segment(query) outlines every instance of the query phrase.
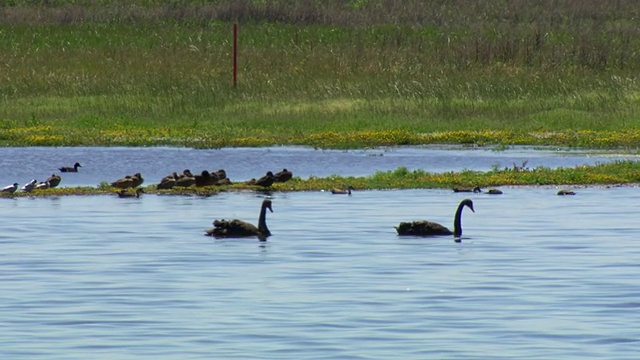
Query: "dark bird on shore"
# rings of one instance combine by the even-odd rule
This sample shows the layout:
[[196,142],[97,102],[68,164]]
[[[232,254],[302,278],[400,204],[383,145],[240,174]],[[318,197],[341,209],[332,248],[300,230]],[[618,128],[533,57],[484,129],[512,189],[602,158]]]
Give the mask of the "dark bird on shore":
[[353,186],[349,186],[346,190],[342,189],[335,188],[331,190],[331,194],[351,195],[353,190],[354,192],[355,190],[355,188]]
[[174,172],[170,175],[166,176],[162,178],[160,182],[157,186],[156,188],[159,189],[169,189],[173,188],[176,184],[176,183],[178,176],[176,172]]
[[227,175],[225,170],[224,169],[220,169],[212,173],[218,178],[218,182],[219,181],[226,179],[227,179]]
[[210,173],[206,170],[203,170],[200,175],[196,175],[194,176],[195,182],[196,187],[201,187],[214,185],[217,183],[218,179],[217,175]]
[[454,218],[454,230],[453,232],[441,224],[425,220],[409,222],[401,222],[396,228],[398,235],[429,236],[439,236],[452,235],[458,239],[462,234],[461,219],[462,211],[465,206],[469,208],[474,212],[473,203],[471,199],[465,199],[460,202],[457,208]]
[[144,190],[141,188],[137,188],[135,192],[133,193],[128,192],[124,189],[121,190],[117,193],[120,198],[129,198],[134,197],[139,198],[141,193],[144,193]]
[[189,170],[184,170],[183,174],[179,175],[179,176],[174,186],[179,187],[188,187],[194,185],[196,182],[196,180]]
[[275,182],[285,182],[291,179],[292,177],[292,172],[284,168],[283,170],[275,173],[274,176],[275,178]]
[[58,186],[60,183],[62,179],[61,176],[54,174],[53,174],[45,181],[48,182],[50,188],[54,188]]
[[477,187],[454,187],[453,190],[455,192],[469,192],[478,193],[482,191],[480,188],[481,187],[475,186]]
[[557,193],[557,195],[562,195],[560,196],[569,195],[573,195],[577,194],[573,191],[564,189],[563,190],[559,190]]
[[18,188],[19,184],[18,183],[14,183],[14,184],[6,186],[0,190],[2,192],[10,193],[14,193]]
[[233,238],[254,237],[258,237],[261,241],[265,241],[271,234],[266,223],[266,210],[273,212],[272,207],[272,201],[269,199],[264,199],[262,203],[257,227],[250,223],[238,219],[230,220],[214,220],[213,223],[214,227],[205,231],[205,235],[217,238]]
[[81,166],[78,162],[76,162],[73,167],[61,167],[58,169],[62,172],[78,172],[78,167],[82,167]]
[[128,175],[123,178],[119,179],[115,181],[110,184],[112,187],[123,189],[132,188],[134,188],[142,184],[144,181],[141,174],[137,173],[133,175]]
[[268,171],[265,176],[262,177],[256,180],[255,185],[265,187],[269,187],[275,182],[275,178],[273,173],[270,171]]

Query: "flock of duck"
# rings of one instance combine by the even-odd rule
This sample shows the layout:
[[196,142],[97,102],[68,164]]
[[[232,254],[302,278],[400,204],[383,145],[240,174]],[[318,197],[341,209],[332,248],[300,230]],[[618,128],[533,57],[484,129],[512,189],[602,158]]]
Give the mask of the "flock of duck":
[[[267,198],[262,201],[257,225],[238,219],[229,220],[217,219],[213,221],[213,228],[205,230],[205,235],[217,238],[234,238],[255,237],[264,242],[271,234],[266,222],[266,216],[267,210],[273,212],[271,199]],[[453,231],[438,223],[426,220],[421,220],[409,222],[402,222],[395,228],[399,236],[448,236],[452,235],[458,240],[462,234],[461,218],[463,209],[466,207],[475,212],[472,199],[463,199],[459,204],[454,215]],[[224,169],[210,172],[204,169],[200,174],[194,175],[187,169],[180,174],[175,172],[162,178],[156,189],[171,189],[175,187],[206,186],[232,184]],[[131,174],[110,183],[112,187],[120,189],[118,196],[122,198],[131,197],[138,197],[145,191],[139,186],[145,181],[140,173]],[[293,175],[291,171],[285,169],[276,173],[269,171],[261,178],[247,180],[244,184],[269,187],[275,182],[285,182],[291,179]],[[55,188],[62,180],[61,176],[54,173],[46,180],[39,183],[34,179],[20,188],[21,191],[29,192],[35,189]],[[453,192],[462,192],[483,193],[482,188],[476,187],[454,187]],[[340,195],[351,195],[355,188],[349,185],[347,189],[332,189],[330,193]],[[2,192],[12,193],[18,190],[18,182],[5,187],[0,190]],[[60,172],[78,172],[79,163],[75,163],[73,167],[59,167]],[[504,194],[500,189],[491,188],[483,192],[488,194],[497,195]],[[559,190],[556,195],[576,195],[572,190]],[[128,189],[135,189],[134,192],[127,192]]]

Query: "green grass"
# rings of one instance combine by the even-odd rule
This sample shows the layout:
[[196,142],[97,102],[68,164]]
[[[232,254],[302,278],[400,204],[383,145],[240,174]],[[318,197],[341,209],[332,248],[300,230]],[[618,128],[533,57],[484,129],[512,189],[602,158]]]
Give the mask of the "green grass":
[[[624,0],[609,5],[595,0],[557,2],[479,1],[445,3],[408,1],[401,7],[382,1],[291,2],[281,1],[174,1],[169,4],[157,1],[56,1],[38,2],[13,0],[0,10],[0,146],[40,145],[169,145],[207,147],[289,144],[329,147],[356,147],[437,142],[471,142],[507,144],[545,144],[594,147],[636,147],[640,136],[640,88],[637,77],[640,67],[640,14],[635,2]],[[232,47],[232,21],[240,23],[239,86],[232,87],[231,59]]]
[[[640,183],[640,163],[633,161],[613,161],[615,162],[569,168],[557,168],[553,169],[544,167],[530,168],[523,166],[515,166],[511,168],[495,168],[487,172],[465,170],[460,172],[432,173],[422,170],[410,170],[401,167],[393,171],[378,172],[370,176],[358,177],[346,177],[335,175],[324,178],[312,177],[305,179],[295,177],[290,181],[283,183],[275,183],[271,188],[265,189],[240,183],[222,186],[179,188],[168,190],[157,190],[155,184],[144,187],[146,194],[171,195],[212,195],[224,191],[252,191],[283,192],[328,190],[334,188],[346,189],[350,185],[357,190],[412,189],[449,189],[458,186],[472,187],[509,186],[574,185],[599,185],[603,186]],[[29,193],[17,192],[12,194],[0,193],[0,197],[27,197],[77,195],[114,195],[120,190],[111,187],[105,182],[96,187],[67,187],[33,191]]]

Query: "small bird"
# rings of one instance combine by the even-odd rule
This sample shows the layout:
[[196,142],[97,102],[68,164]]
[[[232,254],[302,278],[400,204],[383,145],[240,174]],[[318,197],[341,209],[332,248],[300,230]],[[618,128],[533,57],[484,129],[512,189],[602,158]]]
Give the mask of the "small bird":
[[46,181],[49,185],[49,187],[53,188],[57,187],[60,183],[62,179],[61,176],[57,175],[55,173],[51,175]]
[[275,182],[285,182],[291,179],[292,177],[292,172],[284,168],[283,170],[274,174],[275,180]]
[[275,178],[273,173],[270,171],[268,171],[265,176],[262,177],[256,180],[255,185],[265,187],[269,187],[275,182]]
[[50,188],[50,185],[48,181],[43,181],[45,182],[41,182],[35,186],[34,190],[42,190]]
[[35,187],[37,183],[37,180],[33,179],[21,187],[23,188],[20,189],[25,192],[31,192]]
[[498,195],[499,195],[504,193],[499,189],[495,188],[491,188],[486,191],[487,194]]
[[136,173],[134,176],[128,175],[115,181],[110,184],[113,187],[122,189],[133,188],[137,187],[138,186],[144,181],[141,176],[140,173]]
[[355,189],[353,186],[349,186],[346,190],[342,189],[339,189],[335,188],[331,190],[331,193],[334,194],[351,195],[352,190],[356,190]]
[[58,169],[62,172],[78,172],[78,167],[82,167],[81,166],[78,162],[76,162],[73,167],[61,167]]
[[475,187],[454,187],[453,190],[455,192],[468,192],[479,193],[483,190],[479,189],[481,188],[477,186]]
[[557,195],[563,196],[566,195],[573,195],[577,194],[573,191],[569,190],[562,189],[564,190],[559,190],[557,193]]
[[2,191],[0,192],[13,193],[17,190],[19,185],[18,183],[14,183],[14,184],[6,186],[0,190]]

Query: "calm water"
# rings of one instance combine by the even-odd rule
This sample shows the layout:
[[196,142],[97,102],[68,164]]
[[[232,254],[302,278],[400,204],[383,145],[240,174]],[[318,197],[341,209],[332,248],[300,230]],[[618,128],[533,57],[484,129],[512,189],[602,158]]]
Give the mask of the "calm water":
[[567,167],[626,159],[640,160],[640,155],[616,152],[601,151],[597,152],[569,151],[560,149],[534,150],[529,148],[517,147],[504,151],[495,151],[488,148],[466,148],[439,146],[430,146],[346,151],[334,150],[316,150],[300,147],[240,148],[227,148],[215,150],[200,150],[162,147],[142,148],[67,147],[59,148],[40,147],[26,148],[0,148],[0,187],[17,182],[22,185],[33,179],[43,181],[62,166],[72,166],[76,161],[82,165],[79,173],[63,174],[62,186],[95,186],[104,181],[112,182],[126,175],[140,172],[146,180],[144,185],[159,183],[160,179],[174,171],[179,172],[187,168],[196,173],[224,168],[231,180],[242,181],[263,176],[268,170],[277,171],[286,168],[293,171],[294,175],[303,178],[311,176],[325,177],[336,174],[346,176],[368,176],[377,171],[394,170],[402,166],[411,170],[420,169],[433,172],[459,171],[464,169],[486,171],[496,167],[512,167],[514,163],[519,166],[526,161],[528,167]]
[[640,237],[638,189],[633,187],[577,189],[577,196],[557,197],[553,188],[503,188],[505,195],[466,194],[475,202],[476,212],[463,213],[464,240],[457,244],[450,238],[397,238],[393,226],[400,222],[426,218],[451,226],[454,209],[464,195],[442,190],[363,191],[345,197],[324,192],[273,194],[274,211],[266,218],[273,234],[265,244],[255,240],[216,240],[202,235],[213,219],[237,217],[256,223],[261,199],[253,193],[226,193],[209,197],[143,195],[141,199],[119,199],[114,196],[0,199],[0,359],[517,359],[637,359],[640,346]]

